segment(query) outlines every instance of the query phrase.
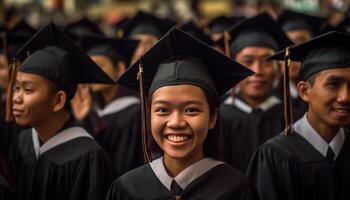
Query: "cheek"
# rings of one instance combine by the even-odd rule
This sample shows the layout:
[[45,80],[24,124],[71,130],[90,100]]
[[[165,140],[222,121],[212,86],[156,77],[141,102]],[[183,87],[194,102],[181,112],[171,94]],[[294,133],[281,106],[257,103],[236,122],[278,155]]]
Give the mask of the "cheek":
[[[45,96],[41,96],[38,94],[32,95],[25,95],[23,98],[24,105],[28,110],[31,113],[43,113],[43,114],[51,110],[51,104],[50,100],[46,97]],[[42,114],[38,115],[40,116],[35,116],[37,117],[42,116]]]
[[151,114],[151,129],[153,138],[154,138],[158,144],[161,137],[165,126],[166,126],[166,122],[164,118],[165,117],[160,117],[154,114]]

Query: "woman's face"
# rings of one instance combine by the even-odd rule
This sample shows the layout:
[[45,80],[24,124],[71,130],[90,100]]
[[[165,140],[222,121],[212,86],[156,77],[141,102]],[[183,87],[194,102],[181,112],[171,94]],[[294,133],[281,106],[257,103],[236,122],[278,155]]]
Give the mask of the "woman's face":
[[199,160],[204,158],[203,148],[203,144],[207,136],[209,129],[213,128],[216,122],[217,114],[218,113],[210,114],[210,106],[203,90],[199,87],[192,85],[177,85],[173,86],[167,86],[159,88],[153,93],[150,112],[151,112],[151,128],[153,137],[164,153],[164,157],[172,159],[191,160]]

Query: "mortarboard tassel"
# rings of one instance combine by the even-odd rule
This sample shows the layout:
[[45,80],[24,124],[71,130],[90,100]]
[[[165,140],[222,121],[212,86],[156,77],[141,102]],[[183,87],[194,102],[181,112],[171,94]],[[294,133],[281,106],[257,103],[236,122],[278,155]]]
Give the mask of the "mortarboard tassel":
[[16,59],[12,59],[10,63],[9,68],[10,79],[8,85],[6,101],[6,121],[13,121],[14,117],[12,112],[13,98],[13,87],[14,87],[17,74],[17,61]]
[[140,61],[139,67],[139,71],[137,75],[137,78],[139,82],[140,93],[141,101],[141,118],[142,136],[142,143],[144,154],[144,158],[146,162],[150,162],[151,161],[151,157],[147,147],[148,145],[148,136],[147,132],[148,128],[147,117],[147,107],[145,95],[144,91],[143,76],[143,69],[142,64]]
[[224,42],[224,51],[226,56],[231,58],[230,48],[229,46],[230,36],[228,32],[229,31],[225,31],[223,36]]
[[287,135],[291,134],[293,132],[292,127],[293,116],[292,109],[291,99],[290,95],[289,76],[289,70],[291,61],[290,56],[290,51],[288,46],[286,49],[285,57],[284,62],[285,60],[284,71],[285,73],[283,79],[284,91],[284,109],[285,127],[284,134]]

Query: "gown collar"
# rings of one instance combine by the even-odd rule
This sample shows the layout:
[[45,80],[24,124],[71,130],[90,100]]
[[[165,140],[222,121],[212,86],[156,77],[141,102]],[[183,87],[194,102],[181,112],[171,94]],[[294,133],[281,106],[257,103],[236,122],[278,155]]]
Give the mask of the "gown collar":
[[308,120],[306,116],[307,116],[307,112],[303,117],[296,122],[293,126],[294,131],[304,138],[312,146],[326,158],[328,147],[331,147],[335,155],[335,160],[340,153],[340,152],[345,141],[345,135],[344,130],[343,128],[339,128],[338,132],[333,138],[330,143],[327,143],[316,131],[311,125]]
[[[253,107],[252,107],[244,102],[244,101],[237,97],[233,98],[231,96],[225,100],[224,103],[225,104],[233,105],[240,109],[241,110],[249,114],[253,112]],[[276,105],[281,103],[281,100],[278,98],[274,96],[269,96],[264,102],[260,104],[257,108],[262,110],[264,112],[268,111],[270,109]]]
[[35,152],[37,160],[42,154],[59,145],[72,140],[76,138],[83,137],[93,138],[92,137],[85,129],[77,126],[72,126],[61,131],[56,134],[42,145],[43,146],[40,146],[38,134],[34,128],[32,128],[32,138]]
[[161,157],[152,161],[150,164],[151,168],[157,177],[161,182],[167,189],[171,190],[170,187],[173,180],[175,180],[182,189],[184,189],[193,181],[211,169],[219,165],[224,163],[210,158],[205,158],[193,164],[185,169],[175,177],[174,178],[170,177],[166,171],[163,161],[163,157]]
[[102,109],[101,109],[97,107],[95,109],[98,115],[98,116],[102,117],[106,115],[112,114],[120,111],[132,105],[141,103],[140,102],[140,100],[138,97],[134,96],[124,96],[114,100],[107,105]]

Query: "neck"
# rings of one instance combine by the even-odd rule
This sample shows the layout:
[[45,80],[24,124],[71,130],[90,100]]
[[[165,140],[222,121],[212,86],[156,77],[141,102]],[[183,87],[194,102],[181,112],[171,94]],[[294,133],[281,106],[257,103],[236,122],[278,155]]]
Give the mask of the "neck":
[[54,116],[51,117],[44,122],[40,123],[41,124],[33,127],[36,130],[41,141],[45,142],[44,143],[54,136],[57,132],[61,130],[64,125],[66,124],[69,119],[69,114],[65,111],[63,111],[59,113],[55,113]]
[[310,112],[308,112],[307,117],[308,121],[310,124],[323,139],[328,143],[331,141],[338,132],[339,131],[339,127],[331,127],[327,125],[320,120],[319,120],[317,116]]
[[193,157],[189,159],[175,159],[165,154],[163,160],[165,168],[170,177],[175,177],[185,169],[195,163],[203,159],[204,158],[204,154],[201,154],[193,158]]
[[245,103],[246,103],[250,106],[254,108],[255,108],[262,104],[267,98],[268,97],[250,97],[242,93],[240,93],[241,96]]
[[104,105],[105,105],[111,102],[114,98],[119,90],[118,86],[112,86],[112,87],[107,90],[106,90],[102,92],[101,93],[102,99],[103,97]]

